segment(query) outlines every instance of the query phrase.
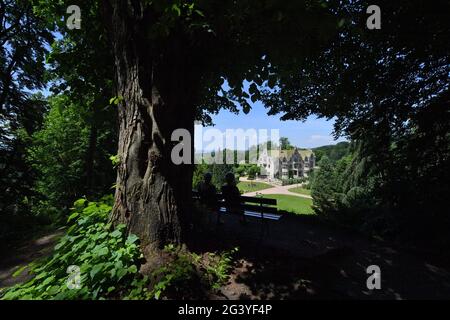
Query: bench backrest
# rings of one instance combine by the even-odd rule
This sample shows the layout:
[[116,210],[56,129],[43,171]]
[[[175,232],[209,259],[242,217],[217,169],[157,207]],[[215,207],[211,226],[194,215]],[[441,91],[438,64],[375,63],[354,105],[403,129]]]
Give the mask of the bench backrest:
[[[276,199],[257,197],[241,196],[241,207],[245,210],[260,212],[262,211],[265,213],[277,213],[278,211],[276,207],[277,203]],[[221,193],[217,193],[216,197],[218,201],[218,206],[223,208],[224,204],[223,198]],[[198,191],[194,190],[192,192],[194,198],[199,199],[200,197]]]
[[278,211],[276,206],[277,204],[277,200],[273,199],[258,197],[241,196],[242,204],[241,202],[241,207],[246,210],[251,211],[261,212],[262,211],[265,213],[272,213],[276,214]]

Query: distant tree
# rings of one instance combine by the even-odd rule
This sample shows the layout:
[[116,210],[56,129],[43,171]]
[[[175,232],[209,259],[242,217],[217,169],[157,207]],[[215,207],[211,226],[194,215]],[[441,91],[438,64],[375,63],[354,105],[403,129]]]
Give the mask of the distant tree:
[[211,167],[212,178],[212,182],[220,191],[220,187],[225,184],[225,175],[229,172],[233,172],[234,165],[224,164],[212,164]]
[[247,165],[241,164],[240,165],[234,168],[234,173],[239,176],[244,176],[246,173],[247,169]]
[[37,174],[28,161],[26,157],[26,151],[31,139],[30,136],[37,130],[39,130],[42,120],[43,114],[46,108],[46,101],[40,94],[34,94],[28,98],[26,115],[21,116],[18,121],[13,124],[13,128],[9,127],[9,122],[2,123],[0,127],[9,133],[0,136],[0,241],[4,241],[13,239],[17,240],[22,235],[28,235],[31,230],[48,221],[41,219],[37,220],[36,216],[32,215],[32,200],[36,195],[34,188],[37,176]]
[[195,165],[193,175],[193,179],[192,186],[195,190],[201,181],[203,181],[204,174],[208,172],[212,174],[212,182],[216,187],[219,191],[221,186],[225,183],[225,175],[229,172],[234,172],[235,166],[228,164],[209,164],[203,163]]
[[53,97],[49,100],[50,106],[49,112],[46,116],[42,129],[35,132],[29,142],[27,159],[36,172],[36,182],[35,191],[39,194],[36,198],[35,209],[39,211],[52,211],[62,213],[67,213],[66,209],[70,207],[75,199],[84,196],[93,197],[108,193],[113,184],[115,173],[109,157],[115,153],[114,132],[113,128],[107,127],[99,127],[98,146],[92,160],[93,166],[91,179],[96,182],[94,187],[87,187],[85,178],[86,162],[91,160],[86,159],[85,154],[89,147],[91,136],[90,123],[86,121],[86,115],[82,113],[88,113],[89,109],[71,103],[69,97],[62,95]]
[[330,160],[334,161],[337,161],[344,157],[350,153],[350,143],[348,142],[340,142],[335,145],[329,145],[318,147],[312,149],[315,155],[317,163],[325,154]]
[[[88,4],[78,3],[82,11],[82,28],[70,30],[67,26],[67,7],[73,3],[68,1],[66,6],[63,1],[57,4],[52,1],[43,2],[36,0],[32,0],[36,12],[46,19],[49,29],[55,32],[59,35],[53,42],[47,58],[47,77],[51,84],[50,89],[55,95],[64,94],[66,98],[66,105],[79,106],[79,112],[89,129],[89,141],[84,151],[83,161],[84,165],[83,177],[86,194],[95,193],[96,185],[104,183],[103,181],[96,181],[97,175],[94,171],[98,155],[102,150],[101,144],[105,133],[104,128],[109,127],[107,134],[113,144],[117,144],[118,129],[117,124],[117,106],[120,99],[116,94],[113,82],[114,76],[114,61],[105,32],[105,27],[99,22],[100,16],[97,1],[92,1]],[[66,16],[61,20],[61,15]],[[110,171],[108,166],[106,171]]]
[[33,13],[33,6],[29,1],[19,0],[15,1],[8,0],[0,2],[0,144],[0,226],[0,238],[3,231],[7,232],[21,227],[16,223],[9,224],[3,219],[8,219],[12,216],[25,215],[29,214],[30,204],[29,200],[33,195],[34,172],[25,159],[25,151],[29,136],[40,127],[47,105],[44,97],[34,91],[45,88],[45,56],[47,52],[46,46],[51,42],[52,36],[46,27],[46,23]]
[[294,146],[292,146],[288,138],[286,137],[280,137],[280,146],[281,150],[290,150],[294,149]]
[[[432,239],[436,243],[450,243],[450,238],[445,230],[450,227],[445,194],[450,193],[450,152],[449,146],[450,132],[449,110],[450,100],[450,27],[448,15],[450,11],[450,2],[443,0],[429,2],[421,0],[400,0],[395,2],[382,0],[376,4],[382,8],[383,27],[375,32],[366,29],[364,11],[370,3],[366,1],[332,2],[337,14],[341,17],[342,27],[327,49],[312,59],[297,73],[289,76],[292,81],[284,82],[275,95],[271,92],[261,96],[272,114],[282,112],[284,120],[303,120],[312,114],[329,119],[335,117],[334,135],[346,137],[358,145],[351,167],[359,173],[347,175],[352,200],[347,204],[369,204],[373,207],[369,212],[364,205],[359,212],[366,222],[366,227],[371,224],[378,230],[397,224],[410,239]],[[420,237],[412,237],[413,229]]]
[[332,161],[328,157],[324,156],[318,164],[319,168],[315,170],[314,179],[311,185],[311,193],[313,200],[314,205],[316,212],[321,213],[327,213],[335,209],[334,192],[335,194],[335,182],[334,167]]
[[44,64],[47,51],[46,46],[51,42],[53,38],[47,27],[45,21],[36,16],[33,12],[33,5],[28,1],[19,0],[15,1],[8,0],[2,2],[0,12],[0,25],[3,27],[0,30],[0,44],[0,122],[8,121],[13,123],[32,110],[28,110],[31,96],[29,91],[42,89],[45,85],[44,73],[45,69]]
[[254,164],[251,164],[247,169],[248,178],[251,179],[255,179],[256,175],[261,173],[261,168],[258,166]]

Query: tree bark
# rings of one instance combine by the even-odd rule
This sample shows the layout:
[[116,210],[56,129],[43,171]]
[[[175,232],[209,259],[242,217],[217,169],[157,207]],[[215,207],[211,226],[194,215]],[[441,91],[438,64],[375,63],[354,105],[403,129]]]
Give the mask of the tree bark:
[[175,37],[168,39],[161,50],[155,51],[153,42],[147,38],[146,31],[151,23],[150,13],[145,11],[140,1],[129,1],[111,0],[105,11],[111,20],[110,33],[115,61],[117,88],[120,101],[118,108],[120,124],[118,154],[120,160],[116,185],[115,203],[111,217],[113,224],[125,223],[129,232],[138,235],[145,255],[148,260],[167,243],[183,243],[190,221],[191,203],[192,165],[175,165],[171,160],[172,147],[177,143],[171,141],[172,131],[178,128],[186,128],[193,138],[194,123],[193,97],[189,89],[194,79],[190,71],[183,40]]

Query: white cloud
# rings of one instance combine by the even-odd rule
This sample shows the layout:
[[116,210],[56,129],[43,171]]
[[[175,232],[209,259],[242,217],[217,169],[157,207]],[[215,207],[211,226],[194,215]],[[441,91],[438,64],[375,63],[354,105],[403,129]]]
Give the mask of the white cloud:
[[333,137],[328,135],[319,135],[315,134],[317,135],[311,135],[309,139],[310,142],[328,142],[326,143],[330,142],[330,143],[334,141]]

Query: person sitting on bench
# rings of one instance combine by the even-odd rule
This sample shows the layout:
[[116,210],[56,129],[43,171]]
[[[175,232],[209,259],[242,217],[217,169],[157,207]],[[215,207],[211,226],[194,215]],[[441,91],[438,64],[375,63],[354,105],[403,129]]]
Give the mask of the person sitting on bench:
[[197,188],[198,192],[199,192],[200,200],[204,205],[210,209],[215,210],[217,210],[217,190],[215,186],[211,183],[212,177],[212,173],[208,172],[204,174],[204,181],[200,182]]
[[221,188],[222,195],[225,201],[225,206],[227,213],[237,213],[241,215],[241,222],[246,223],[246,218],[243,211],[241,207],[240,193],[238,188],[237,188],[234,174],[232,172],[228,172],[225,177],[226,182]]

